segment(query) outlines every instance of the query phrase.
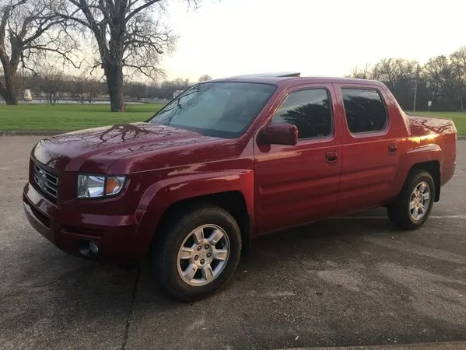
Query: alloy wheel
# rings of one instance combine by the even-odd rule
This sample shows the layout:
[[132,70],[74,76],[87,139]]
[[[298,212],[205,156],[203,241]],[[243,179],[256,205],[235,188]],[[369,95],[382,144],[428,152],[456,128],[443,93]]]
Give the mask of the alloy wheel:
[[209,284],[218,277],[222,273],[226,266],[230,255],[230,243],[227,233],[221,227],[211,224],[206,224],[196,228],[187,235],[180,247],[177,258],[177,270],[182,280],[189,285],[194,286],[201,286]]
[[413,221],[419,221],[423,219],[427,213],[429,209],[431,198],[431,194],[430,185],[425,181],[420,181],[414,188],[410,196],[409,211],[410,216]]

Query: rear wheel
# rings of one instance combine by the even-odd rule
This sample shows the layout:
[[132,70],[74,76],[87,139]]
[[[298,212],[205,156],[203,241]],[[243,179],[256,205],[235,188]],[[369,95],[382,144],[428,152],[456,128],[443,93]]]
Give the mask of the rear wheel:
[[188,301],[199,299],[216,290],[231,278],[239,262],[241,250],[241,236],[239,227],[234,218],[226,211],[218,207],[207,206],[202,208],[186,211],[175,217],[166,225],[162,233],[163,239],[157,243],[154,259],[156,278],[160,281],[163,288],[171,295],[180,300]]
[[416,229],[423,225],[427,219],[432,208],[435,195],[435,186],[433,178],[428,172],[421,170],[416,170],[410,174],[399,196],[393,203],[388,206],[388,215],[391,221],[401,228],[411,230]]

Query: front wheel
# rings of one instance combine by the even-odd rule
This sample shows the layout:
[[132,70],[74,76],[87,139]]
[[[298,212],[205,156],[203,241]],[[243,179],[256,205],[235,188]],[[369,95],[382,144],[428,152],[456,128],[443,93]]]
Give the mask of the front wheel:
[[427,171],[418,170],[410,174],[399,196],[393,203],[388,206],[388,215],[391,221],[401,228],[411,230],[416,229],[423,225],[427,219],[432,208],[435,195],[435,185],[432,177]]
[[189,210],[179,213],[180,216],[174,217],[167,224],[161,233],[163,235],[162,240],[157,243],[154,259],[156,278],[160,280],[162,287],[171,295],[180,300],[187,301],[199,299],[216,290],[231,278],[239,262],[241,250],[241,237],[240,230],[236,221],[228,212],[218,207],[208,206],[199,209]]

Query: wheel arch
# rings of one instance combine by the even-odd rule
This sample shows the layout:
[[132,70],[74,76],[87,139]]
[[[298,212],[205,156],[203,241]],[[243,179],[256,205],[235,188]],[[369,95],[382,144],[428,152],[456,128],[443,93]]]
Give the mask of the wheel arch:
[[168,224],[172,220],[176,220],[176,217],[183,211],[195,210],[201,206],[211,205],[220,207],[228,212],[234,217],[238,224],[241,232],[243,251],[247,251],[250,246],[251,235],[250,233],[252,225],[251,221],[252,219],[248,212],[248,209],[245,197],[241,191],[227,191],[208,194],[185,198],[175,202],[168,206],[161,216],[156,226],[152,242],[156,242],[162,238],[159,233],[161,232],[164,226]]
[[393,201],[398,197],[405,185],[406,181],[412,172],[416,170],[424,170],[430,173],[434,179],[435,188],[435,201],[438,201],[440,197],[442,168],[442,150],[440,146],[436,144],[424,144],[410,149],[400,157],[398,171],[393,182],[394,183],[393,194]]

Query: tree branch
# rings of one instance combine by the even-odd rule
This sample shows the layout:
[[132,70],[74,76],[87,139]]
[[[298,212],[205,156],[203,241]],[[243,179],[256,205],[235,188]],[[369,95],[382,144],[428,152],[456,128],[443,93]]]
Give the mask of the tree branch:
[[124,21],[126,23],[128,23],[132,18],[145,9],[148,8],[153,5],[160,2],[162,0],[151,0],[149,1],[148,1],[144,4],[136,8],[130,12],[129,12]]

